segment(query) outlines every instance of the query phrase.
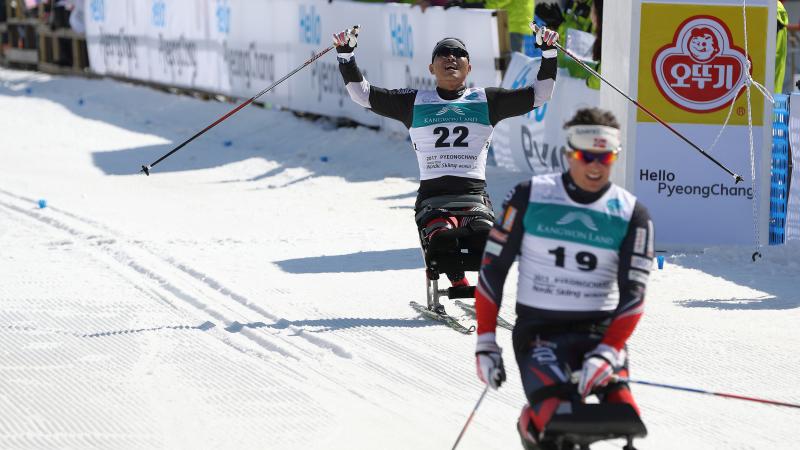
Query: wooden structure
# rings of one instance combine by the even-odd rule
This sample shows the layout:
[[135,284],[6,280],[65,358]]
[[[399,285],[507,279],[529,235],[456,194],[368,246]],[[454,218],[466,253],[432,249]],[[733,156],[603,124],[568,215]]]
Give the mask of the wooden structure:
[[49,26],[40,24],[37,28],[38,42],[38,70],[53,73],[81,73],[88,70],[88,54],[86,45],[85,36],[67,28],[52,30]]
[[34,69],[38,62],[38,58],[36,38],[36,27],[39,23],[38,17],[31,17],[27,14],[22,0],[5,0],[6,21],[0,30],[3,34],[3,55],[4,63],[23,66]]
[[25,9],[24,0],[4,0],[5,22],[0,22],[0,36],[2,36],[2,49],[0,53],[0,64],[52,73],[71,74],[83,74],[88,71],[88,55],[84,34],[79,34],[68,28],[52,28],[48,23],[50,11],[48,7],[54,0],[40,4],[34,9]]

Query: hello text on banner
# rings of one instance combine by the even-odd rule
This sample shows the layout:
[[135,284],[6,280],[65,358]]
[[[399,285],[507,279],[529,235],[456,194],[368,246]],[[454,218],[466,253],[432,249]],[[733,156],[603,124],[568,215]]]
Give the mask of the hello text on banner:
[[[249,0],[86,0],[87,38],[91,70],[97,73],[203,90],[241,97],[250,97],[302,64],[312,55],[328,46],[333,33],[358,23],[363,26],[356,57],[364,75],[372,84],[389,88],[428,88],[433,86],[433,77],[428,71],[431,50],[436,41],[447,36],[458,36],[464,40],[470,52],[473,68],[468,81],[481,86],[496,86],[500,80],[494,62],[499,56],[498,24],[491,11],[430,8],[423,14],[420,9],[398,4],[381,5],[351,2],[330,3],[326,0],[268,0],[256,2]],[[331,52],[266,95],[261,99],[300,111],[350,118],[365,124],[396,127],[349,100],[339,73],[335,55]]]

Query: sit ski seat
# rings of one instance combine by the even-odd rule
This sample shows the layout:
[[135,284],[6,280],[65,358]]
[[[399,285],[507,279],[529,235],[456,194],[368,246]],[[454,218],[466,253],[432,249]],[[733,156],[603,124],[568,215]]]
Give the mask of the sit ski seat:
[[631,405],[622,403],[582,404],[583,403],[573,404],[571,413],[555,414],[545,429],[544,440],[554,442],[560,445],[565,442],[585,448],[590,444],[598,441],[619,438],[628,439],[624,450],[634,450],[633,439],[646,436],[647,432],[646,428],[639,416]]
[[471,222],[466,226],[444,231],[436,234],[429,242],[425,257],[427,267],[434,268],[440,273],[459,271],[476,271],[480,270],[482,254],[487,240],[490,227],[482,222]]
[[[426,284],[428,309],[438,311],[443,310],[437,299],[445,294],[448,298],[474,298],[475,286],[460,286],[439,290],[438,281],[440,274],[480,270],[482,256],[486,242],[494,221],[493,211],[487,206],[482,195],[445,195],[430,198],[423,201],[418,205],[415,220],[417,224],[426,268]],[[454,217],[474,217],[467,224],[457,228],[448,229],[435,233],[431,239],[425,238],[432,232],[424,226],[438,217]]]
[[[434,269],[437,274],[455,271],[476,271],[480,269],[480,261],[487,238],[493,224],[494,216],[493,212],[484,202],[484,197],[480,195],[443,195],[429,198],[421,202],[415,216],[415,220],[420,230],[420,237],[425,257],[425,261],[427,269]],[[429,231],[425,229],[425,224],[434,219],[443,216],[453,216],[460,217],[467,216],[476,218],[465,226],[436,233],[429,243],[426,237]]]

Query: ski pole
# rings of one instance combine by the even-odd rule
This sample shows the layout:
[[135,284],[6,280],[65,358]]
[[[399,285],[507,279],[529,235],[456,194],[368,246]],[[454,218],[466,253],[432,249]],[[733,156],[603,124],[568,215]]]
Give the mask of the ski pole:
[[142,170],[148,177],[150,173],[150,169],[165,159],[179,150],[192,141],[237,112],[284,81],[322,56],[334,48],[333,44],[316,54],[315,54],[301,65],[268,87],[230,111],[205,128],[194,135],[149,165],[141,165]]
[[484,389],[475,406],[466,421],[451,450],[455,450],[460,441],[474,416],[477,410],[488,391],[489,385],[487,384]]
[[[682,134],[644,106],[607,80],[596,71],[590,67],[569,51],[556,42],[553,45],[559,50],[575,61],[583,68],[604,82],[652,118],[665,127],[677,136],[730,175],[734,177],[735,183],[743,182],[743,177],[733,172],[694,143]],[[538,32],[538,27],[535,27],[534,33]]]
[[618,378],[618,381],[644,385],[655,387],[689,392],[722,397],[749,401],[781,406],[796,408],[800,408],[800,404],[788,403],[740,395],[708,391],[699,389],[652,382],[640,380],[622,378]]

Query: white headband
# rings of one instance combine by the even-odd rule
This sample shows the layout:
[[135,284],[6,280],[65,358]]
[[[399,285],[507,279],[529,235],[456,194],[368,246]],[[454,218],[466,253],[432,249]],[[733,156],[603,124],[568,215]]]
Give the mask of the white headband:
[[569,146],[575,149],[586,150],[601,152],[616,151],[620,149],[620,131],[613,127],[598,125],[575,125],[567,128],[567,139]]

